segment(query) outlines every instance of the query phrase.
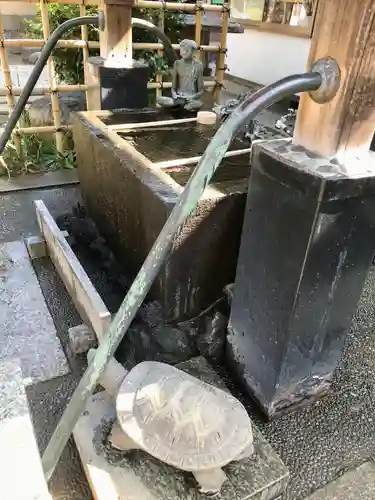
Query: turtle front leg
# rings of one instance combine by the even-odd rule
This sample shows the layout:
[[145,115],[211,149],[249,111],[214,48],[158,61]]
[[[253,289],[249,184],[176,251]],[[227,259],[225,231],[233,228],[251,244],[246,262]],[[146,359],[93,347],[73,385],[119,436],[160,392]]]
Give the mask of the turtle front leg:
[[195,478],[199,485],[199,491],[204,494],[208,494],[211,496],[215,496],[219,494],[221,490],[223,483],[226,481],[227,477],[223,470],[220,467],[215,469],[205,470],[199,470],[192,472]]
[[123,431],[118,421],[116,421],[113,425],[110,436],[109,437],[109,441],[112,447],[120,451],[128,451],[132,450],[139,449],[139,446],[125,433]]

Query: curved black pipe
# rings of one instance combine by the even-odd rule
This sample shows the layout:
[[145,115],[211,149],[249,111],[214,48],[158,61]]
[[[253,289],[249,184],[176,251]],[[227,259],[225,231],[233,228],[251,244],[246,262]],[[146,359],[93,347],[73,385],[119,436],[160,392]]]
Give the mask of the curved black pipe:
[[19,98],[7,122],[3,132],[0,138],[0,155],[2,154],[9,139],[19,119],[46,64],[51,54],[57,43],[65,33],[79,26],[93,24],[99,26],[99,16],[85,16],[68,20],[57,27],[43,47],[41,53]]
[[260,111],[269,107],[285,97],[299,92],[316,90],[322,85],[322,78],[320,73],[306,73],[287,77],[254,93],[236,108],[216,132],[201,158],[140,270],[89,365],[80,381],[55,430],[42,457],[42,463],[46,479],[50,478],[69,439],[77,422],[108,363],[113,356],[118,346],[128,329],[157,276],[169,253],[176,236],[186,219],[196,206],[202,194],[219,165],[231,142],[243,125],[255,117]]
[[177,59],[176,53],[169,38],[165,34],[162,30],[150,22],[142,19],[136,18],[132,18],[132,26],[135,27],[143,28],[153,33],[160,39],[164,46],[164,51],[171,63],[174,63]]

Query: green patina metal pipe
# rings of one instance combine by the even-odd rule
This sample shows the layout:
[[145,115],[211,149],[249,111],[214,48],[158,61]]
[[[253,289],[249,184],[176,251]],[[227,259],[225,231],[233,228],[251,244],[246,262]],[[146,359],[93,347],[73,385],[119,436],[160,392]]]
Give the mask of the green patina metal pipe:
[[79,417],[84,410],[88,399],[93,392],[103,371],[119,345],[158,274],[160,269],[167,257],[175,237],[187,217],[196,206],[202,194],[220,163],[230,144],[244,123],[254,118],[257,113],[286,97],[299,92],[316,90],[322,85],[322,77],[320,73],[307,73],[290,76],[260,90],[249,97],[235,109],[229,117],[221,126],[213,137],[157,239],[125,298],[108,331],[103,342],[101,343],[76,389],[48,445],[42,458],[42,462],[46,478],[50,478],[54,470]]

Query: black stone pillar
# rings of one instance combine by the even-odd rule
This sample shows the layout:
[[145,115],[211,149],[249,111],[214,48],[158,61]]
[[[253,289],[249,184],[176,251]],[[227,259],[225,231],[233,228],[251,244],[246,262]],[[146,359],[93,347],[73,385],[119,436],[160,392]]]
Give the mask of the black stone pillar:
[[134,61],[132,67],[123,68],[109,67],[105,66],[105,59],[98,57],[91,57],[89,62],[93,69],[92,72],[99,81],[101,98],[101,110],[125,109],[140,109],[148,106],[148,93],[147,86],[149,75],[149,69],[147,65]]
[[293,146],[289,140],[278,140],[254,146],[252,165],[228,335],[228,359],[249,393],[254,396],[269,417],[290,407],[321,396],[329,391],[333,373],[340,358],[341,352],[375,249],[375,154],[362,167],[366,170],[351,177],[337,165],[318,157],[298,146]]

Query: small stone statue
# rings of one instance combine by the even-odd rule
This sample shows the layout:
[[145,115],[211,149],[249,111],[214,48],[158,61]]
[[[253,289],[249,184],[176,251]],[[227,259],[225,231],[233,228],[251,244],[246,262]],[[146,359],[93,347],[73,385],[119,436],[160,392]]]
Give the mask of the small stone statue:
[[157,99],[157,103],[163,107],[167,107],[182,108],[188,111],[197,111],[204,105],[200,99],[204,92],[203,77],[203,63],[194,59],[194,54],[198,47],[195,41],[186,39],[180,43],[180,51],[181,59],[175,62],[172,71],[172,97],[166,97],[162,96]]

